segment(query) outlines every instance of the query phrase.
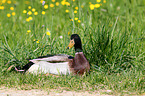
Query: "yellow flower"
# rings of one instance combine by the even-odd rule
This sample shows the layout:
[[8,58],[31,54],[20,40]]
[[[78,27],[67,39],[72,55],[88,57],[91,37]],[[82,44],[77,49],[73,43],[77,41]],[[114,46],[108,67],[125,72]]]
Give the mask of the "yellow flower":
[[32,12],[30,11],[29,10],[28,15],[32,15]]
[[14,10],[14,7],[10,7],[10,10]]
[[75,9],[74,13],[76,14],[77,12]]
[[25,4],[29,4],[30,2],[29,1],[25,1]]
[[15,12],[12,12],[12,16],[15,16]]
[[54,4],[50,4],[50,7],[54,7]]
[[7,17],[10,17],[12,15],[9,13],[8,12]]
[[78,24],[79,23],[82,21],[78,20]]
[[38,12],[34,12],[34,15],[38,15]]
[[34,13],[36,9],[34,8],[32,10]]
[[74,20],[78,20],[78,18],[74,18]]
[[49,30],[46,32],[46,35],[50,36],[51,34]]
[[101,2],[101,0],[96,0],[97,2]]
[[39,1],[42,3],[43,3],[43,0]]
[[60,2],[62,3],[60,4],[65,5],[65,1],[64,0]]
[[84,5],[81,5],[81,8],[84,8]]
[[65,2],[66,5],[69,6],[70,6],[70,3],[69,2]]
[[47,9],[48,7],[48,5],[44,5],[44,8]]
[[56,6],[59,6],[59,2],[56,2]]
[[23,10],[23,13],[27,13],[27,11],[25,10]]
[[74,1],[76,0],[72,0]]
[[52,2],[55,2],[55,0],[52,0]]
[[103,3],[106,3],[106,0],[103,0]]
[[73,19],[70,19],[70,21],[73,21]]
[[78,7],[75,7],[76,10],[78,10]]
[[8,4],[11,4],[11,1],[7,1]]
[[33,41],[36,41],[36,39],[33,39]]
[[31,9],[31,6],[28,6],[28,9]]
[[0,9],[4,10],[4,6],[0,6]]
[[93,10],[94,10],[94,5],[92,4],[90,4],[90,9]]
[[38,43],[39,43],[39,39],[38,41],[35,42]]
[[30,33],[31,31],[32,30],[27,30],[27,33]]
[[6,1],[7,0],[2,0],[2,3],[5,3]]
[[45,11],[42,11],[43,16],[45,13]]
[[68,11],[70,10],[65,10],[66,13],[70,12]]
[[26,18],[26,21],[29,22],[30,21],[29,18]]
[[32,17],[29,17],[29,20],[32,20]]
[[68,36],[70,33],[71,32],[68,32]]
[[94,4],[95,8],[99,8],[100,6],[100,4],[95,4],[95,6]]

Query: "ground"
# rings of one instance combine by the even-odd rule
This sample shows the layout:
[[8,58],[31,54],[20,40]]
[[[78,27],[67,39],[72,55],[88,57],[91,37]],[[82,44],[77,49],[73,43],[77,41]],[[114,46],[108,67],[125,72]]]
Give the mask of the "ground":
[[[39,89],[25,90],[19,90],[14,88],[10,88],[2,87],[0,89],[0,96],[113,96],[111,95],[106,95],[101,93],[104,91],[98,92],[100,91],[94,92],[90,92],[84,91],[78,92],[72,91],[68,91],[62,90],[64,91],[52,90],[53,89],[46,91]],[[103,92],[111,92],[111,90],[106,90]]]

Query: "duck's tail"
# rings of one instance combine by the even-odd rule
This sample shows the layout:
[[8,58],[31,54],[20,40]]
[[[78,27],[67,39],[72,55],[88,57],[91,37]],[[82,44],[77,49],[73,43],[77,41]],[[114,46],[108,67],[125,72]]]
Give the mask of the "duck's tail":
[[15,69],[17,72],[25,72],[35,63],[32,62],[27,63],[25,66],[24,65],[21,69],[20,66],[16,66]]

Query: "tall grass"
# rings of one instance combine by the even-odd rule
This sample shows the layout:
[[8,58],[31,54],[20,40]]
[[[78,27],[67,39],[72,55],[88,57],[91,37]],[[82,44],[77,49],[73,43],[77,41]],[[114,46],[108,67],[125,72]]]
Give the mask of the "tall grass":
[[[20,87],[25,89],[42,87],[45,88],[56,88],[60,87],[71,90],[90,90],[109,89],[114,90],[114,94],[143,94],[145,87],[144,88],[145,60],[145,32],[144,23],[145,16],[144,12],[145,0],[128,0],[130,1],[123,0],[121,1],[117,0],[115,1],[109,0],[105,3],[102,3],[101,7],[90,11],[89,2],[95,3],[97,0],[87,1],[81,0],[73,2],[74,1],[69,1],[71,5],[69,7],[61,5],[52,8],[44,9],[42,5],[38,0],[32,1],[28,4],[24,4],[25,0],[16,0],[17,4],[5,4],[5,10],[0,10],[0,25],[0,36],[1,34],[0,43],[0,54],[1,52],[0,60],[1,68],[0,66],[1,74],[0,72],[1,80],[0,84],[12,87]],[[67,50],[66,48],[69,41],[70,35],[76,33],[80,35],[82,40],[83,46],[83,51],[91,65],[91,70],[89,75],[84,77],[70,76],[62,76],[58,77],[52,76],[36,76],[28,74],[22,74],[16,73],[12,71],[8,72],[7,69],[11,66],[16,66],[18,65],[23,66],[29,61],[26,59],[32,59],[42,55],[51,54],[65,54],[74,55],[74,50]],[[28,15],[23,13],[24,9],[28,11],[28,6],[32,6],[34,8],[39,12],[37,16],[32,15],[33,20],[29,22],[25,22]],[[7,17],[6,16],[7,13],[11,12],[9,9],[10,6],[14,6],[16,14],[15,16]],[[74,20],[70,22],[70,19],[74,19],[76,17],[81,20],[81,24]],[[51,32],[51,36],[46,35],[47,27]],[[79,7],[77,14],[74,14],[75,7]],[[44,15],[41,14],[42,10],[45,10],[46,14]],[[46,4],[51,4],[51,1],[46,1]],[[70,12],[68,13],[64,12],[67,8]],[[32,32],[27,33],[28,28]],[[39,43],[35,42],[40,39]],[[63,38],[59,38],[59,36],[63,36]],[[70,33],[68,36],[68,31]],[[83,4],[83,8],[81,7]]]

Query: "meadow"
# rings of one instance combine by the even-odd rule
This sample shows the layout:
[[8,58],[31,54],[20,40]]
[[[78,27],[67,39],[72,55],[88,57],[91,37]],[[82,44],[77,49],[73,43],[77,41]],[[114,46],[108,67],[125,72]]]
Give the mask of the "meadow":
[[[81,90],[89,91],[102,90],[113,90],[110,92],[101,94],[112,94],[117,95],[132,94],[145,94],[145,26],[144,28],[145,20],[145,0],[77,0],[12,0],[0,0],[0,68],[0,86],[13,87],[26,90],[31,89],[45,89],[49,88],[54,89],[76,90],[74,91]],[[74,56],[75,52],[74,49],[68,50],[66,48],[69,42],[70,36],[74,33],[79,34],[82,40],[83,51],[89,62],[91,66],[90,73],[85,76],[81,77],[77,76],[58,76],[50,75],[46,76],[42,74],[38,75],[26,74],[22,74],[14,71],[14,67],[19,65],[23,66],[29,61],[26,59],[32,59],[41,56],[49,54],[68,54]],[[9,68],[11,70],[6,70]]]

